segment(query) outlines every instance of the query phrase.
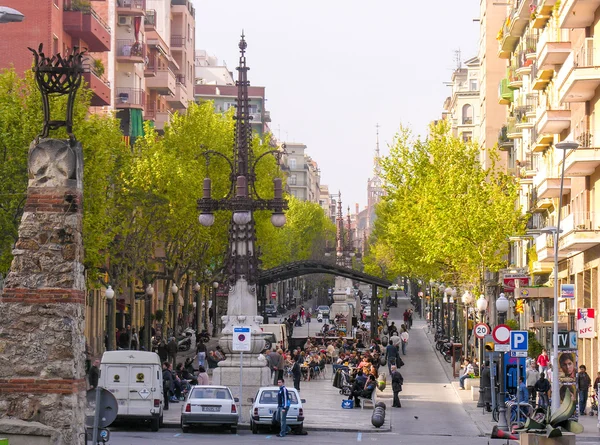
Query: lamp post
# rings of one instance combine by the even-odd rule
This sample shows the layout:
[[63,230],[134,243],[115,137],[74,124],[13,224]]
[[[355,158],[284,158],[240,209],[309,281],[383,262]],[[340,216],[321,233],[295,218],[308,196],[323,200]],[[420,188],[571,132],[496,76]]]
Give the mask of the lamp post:
[[195,294],[195,312],[196,324],[195,328],[197,332],[201,332],[201,310],[202,312],[201,296],[200,292],[201,288],[200,283],[196,282],[193,287],[193,290]]
[[[468,327],[469,307],[473,302],[474,299],[472,294],[467,290],[463,294],[461,298],[465,311],[465,317],[464,342],[465,356],[468,356]],[[481,370],[481,362],[479,365]]]
[[114,297],[115,293],[111,286],[109,285],[105,292],[105,296],[107,300],[108,304],[108,321],[107,325],[108,345],[107,350],[111,351],[115,349],[115,344],[116,336],[115,338],[114,315]]
[[152,351],[151,336],[152,338],[151,316],[152,304],[152,300],[154,293],[154,287],[149,283],[145,291],[146,296],[145,299],[144,329],[144,337],[143,341],[147,351]]
[[457,331],[457,304],[455,304],[455,299],[457,295],[457,291],[456,288],[452,288],[452,290],[450,296],[449,302],[451,305],[450,307],[453,313],[452,318],[453,336],[455,340],[453,341],[457,341],[458,336]]
[[217,320],[218,316],[217,309],[218,308],[217,303],[217,292],[219,285],[217,281],[213,282],[213,290],[212,307],[213,319],[212,336],[214,337],[217,333]]
[[551,404],[552,412],[557,412],[560,405],[560,397],[554,396],[559,393],[558,362],[558,300],[559,296],[558,267],[559,259],[558,261],[559,240],[561,217],[563,198],[564,178],[566,151],[578,149],[579,143],[572,141],[564,141],[555,144],[555,148],[563,151],[560,181],[559,201],[557,213],[557,219],[556,230],[554,234],[554,276],[553,327],[553,345],[551,361],[553,369],[551,387],[553,396]]
[[441,327],[443,333],[444,332],[443,315],[443,305],[444,301],[443,301],[445,294],[445,287],[443,284],[439,286],[439,294],[441,295],[440,300],[438,306],[438,327]]
[[[238,90],[235,123],[235,142],[231,159],[219,152],[211,150],[203,152],[208,166],[211,156],[225,159],[230,168],[230,182],[227,195],[222,198],[211,198],[211,181],[208,177],[204,179],[203,196],[198,202],[198,208],[201,212],[199,222],[208,227],[214,223],[214,212],[218,210],[232,211],[232,217],[229,229],[229,246],[225,269],[229,289],[227,313],[227,319],[220,342],[221,347],[227,352],[233,352],[233,327],[243,323],[253,332],[250,349],[247,355],[258,355],[264,346],[264,341],[260,335],[260,324],[264,318],[258,315],[257,301],[258,273],[259,259],[255,246],[256,230],[253,212],[259,210],[267,210],[272,212],[271,223],[276,227],[284,226],[286,219],[283,211],[288,206],[283,197],[282,178],[273,179],[274,197],[270,199],[260,198],[256,184],[256,165],[265,156],[270,154],[277,157],[282,153],[278,150],[269,150],[257,156],[253,153],[252,144],[251,116],[249,109],[248,82],[245,51],[247,46],[243,33],[239,44],[240,56],[238,69]],[[232,354],[229,354],[224,367],[233,366]]]
[[[478,299],[476,303],[477,310],[480,315],[480,322],[483,322],[488,303],[483,294],[481,294]],[[484,339],[478,339],[479,351],[479,359],[480,377],[484,364]],[[483,408],[485,406],[484,399],[484,388],[480,381],[479,395],[477,407]]]
[[450,313],[449,301],[452,294],[452,288],[450,287],[446,287],[445,290],[445,294],[443,302],[445,303],[445,311],[443,311],[443,315],[445,320],[445,326],[447,326],[447,332],[445,327],[444,331],[448,338],[449,337],[451,336]]
[[172,306],[173,316],[173,322],[172,326],[173,332],[172,336],[175,337],[176,335],[177,330],[178,308],[178,291],[179,291],[178,287],[174,282],[171,287],[171,291],[173,298]]
[[[504,351],[500,355],[500,371],[499,375],[501,375],[500,383],[499,406],[499,415],[498,428],[502,430],[507,429],[508,427],[506,416],[506,406],[505,402],[506,396],[505,391],[506,393],[506,374],[504,371]],[[500,293],[499,297],[496,301],[496,309],[498,313],[498,324],[504,324],[506,315],[509,308],[509,303],[504,294],[505,293]]]

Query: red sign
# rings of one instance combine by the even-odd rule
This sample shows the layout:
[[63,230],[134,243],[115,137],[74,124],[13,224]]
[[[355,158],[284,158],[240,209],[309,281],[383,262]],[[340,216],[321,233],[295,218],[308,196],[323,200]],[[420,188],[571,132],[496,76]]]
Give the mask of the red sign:
[[496,343],[503,344],[508,344],[510,341],[510,327],[506,325],[502,324],[495,327],[492,333],[493,338]]
[[276,292],[272,292],[271,294],[271,298],[274,299],[278,298],[277,297],[277,293]]
[[503,280],[503,287],[505,291],[514,291],[515,287],[515,283],[517,282],[519,283],[519,287],[526,287],[530,286],[530,278],[528,277],[515,278],[511,277],[505,277]]

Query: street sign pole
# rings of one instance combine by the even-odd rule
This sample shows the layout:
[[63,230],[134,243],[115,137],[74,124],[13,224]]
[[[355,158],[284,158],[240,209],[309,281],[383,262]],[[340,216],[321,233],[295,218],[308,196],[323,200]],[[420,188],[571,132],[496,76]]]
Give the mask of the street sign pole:
[[249,326],[234,326],[233,328],[234,336],[233,334],[232,351],[240,353],[240,374],[239,397],[239,421],[243,423],[242,397],[243,399],[243,351],[251,351],[251,332]]
[[244,352],[240,351],[240,375],[239,396],[239,422],[243,424],[243,414],[242,403],[243,391],[242,393],[243,385],[243,353]]

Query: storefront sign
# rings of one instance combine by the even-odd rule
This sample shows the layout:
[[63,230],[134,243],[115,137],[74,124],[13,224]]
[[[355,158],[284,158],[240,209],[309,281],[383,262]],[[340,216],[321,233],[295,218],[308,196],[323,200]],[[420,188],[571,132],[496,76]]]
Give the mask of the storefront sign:
[[561,284],[561,298],[575,298],[575,291],[574,284]]
[[595,308],[578,308],[577,315],[577,324],[578,338],[595,338]]

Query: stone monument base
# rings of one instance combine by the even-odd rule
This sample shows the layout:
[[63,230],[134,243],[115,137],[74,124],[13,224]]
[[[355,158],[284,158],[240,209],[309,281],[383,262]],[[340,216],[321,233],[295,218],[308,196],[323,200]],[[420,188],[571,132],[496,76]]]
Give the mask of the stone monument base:
[[59,442],[61,436],[60,431],[38,422],[32,422],[11,418],[4,418],[0,420],[0,437],[7,439],[10,445],[53,445]]
[[[218,367],[213,370],[212,381],[212,385],[223,385],[229,387],[234,397],[238,397],[241,407],[240,422],[249,423],[249,411],[252,403],[248,402],[248,398],[254,398],[259,388],[273,385],[273,378],[271,374],[271,370],[266,365],[266,360],[259,360],[257,354],[244,353],[243,357],[242,382],[243,380],[242,393],[240,396],[240,353],[230,353],[225,361],[220,362]],[[293,382],[286,382],[287,385]]]
[[554,438],[548,438],[545,436],[532,433],[521,433],[519,436],[519,441],[520,445],[576,445],[576,435],[572,433],[568,432],[563,432],[562,436]]

